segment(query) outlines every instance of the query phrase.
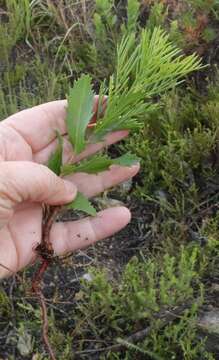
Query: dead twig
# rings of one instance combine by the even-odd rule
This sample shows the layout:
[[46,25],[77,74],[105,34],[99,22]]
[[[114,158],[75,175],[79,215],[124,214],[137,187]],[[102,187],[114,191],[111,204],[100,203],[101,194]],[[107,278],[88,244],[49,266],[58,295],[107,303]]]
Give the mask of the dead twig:
[[[142,341],[151,333],[154,328],[153,326],[149,326],[144,329],[140,330],[124,339],[119,339],[115,340],[119,343],[103,348],[96,349],[92,349],[81,351],[75,352],[75,355],[89,354],[89,353],[110,352],[108,351],[118,352],[123,350],[128,346],[124,343],[128,343],[135,344],[140,341]],[[176,319],[187,309],[188,309],[190,304],[186,304],[188,305],[183,305],[175,308],[170,311],[165,310],[165,311],[160,312],[154,316],[157,319],[163,320],[161,324],[160,323],[160,328],[161,328],[167,325],[172,321]]]

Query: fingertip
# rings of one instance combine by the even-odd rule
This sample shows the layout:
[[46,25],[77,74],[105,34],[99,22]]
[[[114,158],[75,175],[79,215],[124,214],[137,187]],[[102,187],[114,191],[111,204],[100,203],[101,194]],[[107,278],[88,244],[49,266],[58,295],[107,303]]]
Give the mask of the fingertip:
[[43,199],[40,199],[44,202],[49,205],[62,205],[67,204],[71,202],[75,199],[77,193],[77,189],[74,183],[67,180],[63,180],[63,179],[57,177],[53,183],[50,189],[48,189],[48,193],[49,195]]
[[140,163],[136,163],[130,166],[117,164],[116,163],[111,165],[110,166],[109,168],[110,170],[115,169],[124,169],[124,168],[129,170],[133,172],[133,173],[137,173],[139,171],[140,167]]
[[66,190],[66,202],[71,201],[76,197],[77,193],[77,189],[75,185],[71,182],[67,180],[62,180],[64,181],[64,185]]
[[119,130],[121,131],[117,131],[118,136],[120,134],[121,137],[127,137],[129,135],[129,131],[127,130]]
[[133,165],[132,164],[131,168],[133,172],[133,175],[131,176],[134,176],[139,172],[140,168],[140,163],[137,163]]
[[129,135],[129,131],[127,130],[118,130],[120,131],[116,131],[109,134],[106,138],[107,142],[110,144],[121,140],[125,138]]
[[126,207],[123,206],[121,207],[116,208],[118,209],[118,216],[120,216],[121,222],[121,223],[123,226],[123,227],[127,225],[131,220],[131,214],[130,210]]
[[127,208],[124,206],[118,206],[107,209],[106,209],[98,213],[98,216],[102,217],[106,217],[107,220],[110,215],[111,221],[116,223],[116,231],[118,231],[127,225],[131,220],[131,213],[128,208]]
[[50,234],[50,238],[54,249],[57,254],[62,254],[80,249],[85,248],[103,239],[108,238],[121,230],[130,222],[131,218],[131,214],[129,210],[125,207],[121,206],[122,207],[115,207],[106,209],[100,212],[94,217],[88,217],[80,220],[61,223],[61,222],[53,224]]

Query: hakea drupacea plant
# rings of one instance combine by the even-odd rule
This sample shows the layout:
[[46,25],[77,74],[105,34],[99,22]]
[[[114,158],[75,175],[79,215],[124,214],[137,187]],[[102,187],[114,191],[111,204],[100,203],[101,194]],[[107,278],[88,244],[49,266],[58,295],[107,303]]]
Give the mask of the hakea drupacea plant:
[[[183,56],[180,50],[170,42],[167,34],[159,28],[155,28],[152,32],[148,30],[142,30],[141,34],[137,37],[133,34],[124,37],[117,48],[117,57],[115,73],[110,77],[108,87],[106,85],[106,80],[102,82],[100,88],[98,109],[95,123],[91,121],[93,115],[93,103],[94,93],[92,89],[91,77],[83,74],[69,91],[66,122],[69,141],[72,145],[74,153],[78,155],[84,150],[87,144],[103,140],[106,135],[112,131],[134,129],[142,125],[146,114],[156,106],[153,100],[154,96],[159,95],[183,81],[183,77],[191,72],[202,68],[201,62],[197,55]],[[62,150],[63,142],[61,137],[57,132],[58,142],[57,149],[50,159],[48,166],[58,175],[62,176],[77,172],[94,173],[106,170],[113,164],[130,166],[139,160],[132,154],[128,153],[116,159],[111,159],[106,155],[94,155],[83,161],[75,164],[62,164]],[[95,215],[95,210],[80,192],[74,201],[67,208],[82,210],[91,215]],[[102,107],[105,97],[107,93],[107,104],[104,114]]]
[[[119,130],[132,130],[141,126],[147,113],[155,107],[154,97],[164,92],[182,82],[184,76],[203,67],[197,55],[183,56],[180,51],[170,42],[167,34],[158,27],[151,31],[143,29],[137,38],[134,33],[123,37],[117,49],[115,72],[109,79],[102,82],[100,88],[97,113],[93,115],[93,105],[94,93],[92,89],[92,80],[90,76],[83,74],[69,91],[66,121],[68,138],[72,146],[74,154],[79,155],[88,144],[100,142],[111,132]],[[134,154],[128,153],[114,159],[103,153],[91,156],[85,160],[74,163],[63,163],[63,137],[57,132],[58,145],[56,150],[49,159],[48,167],[59,176],[63,176],[78,172],[91,173],[96,173],[107,170],[111,165],[130,166],[139,161]],[[43,229],[42,241],[36,250],[42,259],[42,263],[34,278],[32,283],[34,291],[38,294],[44,316],[44,339],[50,354],[51,358],[55,358],[48,342],[45,304],[39,287],[39,283],[45,270],[53,257],[52,245],[49,241],[49,231],[59,212],[60,207],[46,207]],[[83,194],[78,193],[76,199],[65,207],[67,208],[82,211],[92,216],[96,216],[96,210]],[[102,105],[107,102],[107,106]]]

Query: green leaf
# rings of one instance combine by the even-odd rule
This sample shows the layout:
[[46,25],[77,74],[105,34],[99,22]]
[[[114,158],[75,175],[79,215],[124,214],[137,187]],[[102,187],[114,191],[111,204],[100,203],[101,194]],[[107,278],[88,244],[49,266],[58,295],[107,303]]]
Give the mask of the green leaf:
[[62,174],[64,175],[68,175],[74,172],[84,172],[92,174],[100,172],[106,170],[110,166],[112,162],[111,159],[104,155],[97,155],[85,160],[78,164],[69,164],[63,165],[62,170]]
[[139,124],[142,124],[146,114],[154,107],[153,101],[153,97],[158,95],[172,88],[181,82],[185,76],[193,71],[203,68],[200,58],[194,54],[187,56],[183,56],[181,52],[170,40],[168,35],[160,27],[155,27],[153,31],[146,29],[142,30],[137,39],[134,32],[124,36],[119,45],[117,51],[117,57],[116,72],[110,77],[109,92],[107,103],[107,108],[105,112],[104,117],[99,120],[94,130],[92,141],[99,141],[107,134],[112,131],[134,128]]
[[96,215],[96,210],[91,204],[89,201],[82,193],[78,192],[76,197],[73,202],[67,205],[67,208],[70,209],[81,211],[82,211],[89,215],[94,216]]
[[127,153],[117,158],[112,160],[114,164],[122,166],[127,166],[129,167],[134,165],[140,162],[140,158],[139,158],[135,155],[131,153]]
[[70,91],[68,98],[68,104],[66,121],[69,138],[72,145],[76,154],[80,153],[85,147],[85,135],[87,126],[93,114],[92,110],[93,108],[93,102],[94,94],[92,90],[91,81],[91,77],[88,75],[82,75],[80,79],[76,81],[73,87]]
[[58,145],[57,148],[53,154],[51,156],[48,162],[48,165],[49,169],[53,171],[56,175],[60,175],[61,171],[62,163],[63,143],[63,139],[61,135],[57,129],[56,132],[57,137],[58,141]]
[[135,30],[135,29],[137,26],[137,22],[139,14],[139,10],[140,6],[139,0],[128,0],[127,5],[127,27],[128,31]]
[[139,162],[139,158],[138,158],[134,155],[130,153],[128,153],[120,157],[113,159],[110,158],[106,155],[97,155],[81,162],[80,164],[66,164],[62,166],[62,168],[61,172],[63,176],[69,175],[76,172],[83,172],[91,174],[95,174],[99,172],[107,170],[110,166],[114,164],[122,166],[131,166]]

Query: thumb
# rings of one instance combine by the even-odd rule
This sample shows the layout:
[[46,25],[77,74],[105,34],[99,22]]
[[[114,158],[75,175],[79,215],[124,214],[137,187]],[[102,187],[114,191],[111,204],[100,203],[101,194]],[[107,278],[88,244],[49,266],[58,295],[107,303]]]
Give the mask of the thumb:
[[45,203],[49,205],[61,205],[72,201],[76,195],[77,190],[74,184],[68,181],[62,179],[57,176],[45,166],[31,162],[23,161],[16,162],[15,160],[10,162],[4,162],[0,163],[0,225],[2,225],[2,220],[6,215],[7,221],[12,216],[15,206],[25,201]]

